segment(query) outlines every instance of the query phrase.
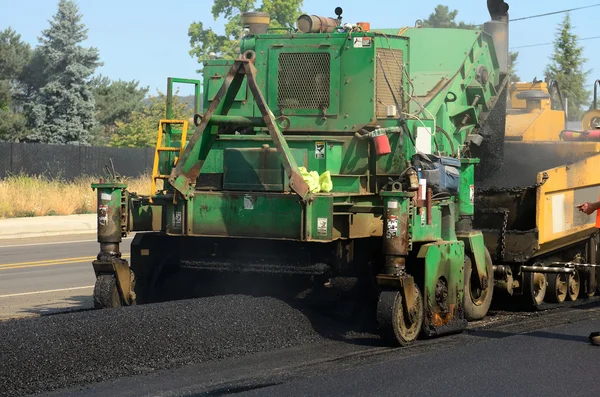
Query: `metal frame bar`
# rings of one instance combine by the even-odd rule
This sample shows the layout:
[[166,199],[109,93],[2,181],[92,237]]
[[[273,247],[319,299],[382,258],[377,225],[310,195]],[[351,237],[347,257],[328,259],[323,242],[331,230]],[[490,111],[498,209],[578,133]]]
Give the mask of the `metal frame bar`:
[[169,179],[172,186],[185,198],[193,197],[195,182],[199,175],[213,143],[217,136],[216,123],[211,122],[214,115],[218,117],[218,124],[226,124],[230,116],[232,121],[239,121],[237,117],[227,115],[240,88],[245,77],[247,82],[262,116],[262,120],[244,120],[244,124],[248,123],[257,126],[266,125],[271,138],[282,157],[282,164],[290,180],[289,184],[291,189],[299,195],[302,201],[306,201],[310,195],[309,187],[300,174],[297,164],[285,139],[275,120],[274,116],[257,84],[254,63],[255,55],[253,51],[248,51],[240,58],[235,60],[217,94],[202,118],[200,123],[191,138]]

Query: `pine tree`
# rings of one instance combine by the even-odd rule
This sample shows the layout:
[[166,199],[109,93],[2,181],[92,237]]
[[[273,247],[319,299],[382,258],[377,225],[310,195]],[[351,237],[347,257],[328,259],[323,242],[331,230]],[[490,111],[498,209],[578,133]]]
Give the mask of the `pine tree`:
[[573,121],[577,121],[581,120],[583,112],[583,107],[587,106],[589,101],[590,91],[585,89],[585,84],[589,71],[584,71],[583,67],[587,60],[583,55],[583,48],[577,44],[578,38],[573,32],[573,24],[572,26],[570,15],[567,13],[562,23],[559,25],[554,43],[554,53],[551,58],[551,62],[547,67],[545,71],[546,78],[557,81],[561,90],[563,97],[568,98],[568,110],[569,120]]
[[100,64],[97,48],[84,48],[79,44],[87,39],[87,30],[81,21],[82,17],[76,4],[70,0],[60,0],[57,11],[50,23],[50,28],[44,30],[37,50],[39,57],[34,57],[43,68],[41,89],[34,93],[32,104],[26,108],[28,124],[32,131],[27,140],[35,142],[58,144],[72,144],[89,145],[92,130],[95,125],[94,110],[94,98],[90,84],[90,78]]
[[25,121],[24,117],[21,113],[22,104],[17,99],[18,96],[19,76],[29,61],[31,54],[31,50],[28,44],[21,40],[21,36],[9,27],[6,30],[0,31],[0,141],[19,141],[25,134]]

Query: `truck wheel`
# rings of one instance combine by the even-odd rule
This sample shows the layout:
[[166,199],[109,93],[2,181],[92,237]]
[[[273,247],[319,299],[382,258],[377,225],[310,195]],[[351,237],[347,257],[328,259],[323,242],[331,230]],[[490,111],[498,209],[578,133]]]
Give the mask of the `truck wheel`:
[[470,256],[465,256],[464,275],[465,273],[464,292],[464,304],[465,318],[469,321],[479,320],[485,317],[490,307],[492,299],[494,287],[493,265],[491,257],[486,247],[485,251],[486,275],[488,280],[487,287],[484,291],[475,286],[479,284],[476,278],[476,273],[472,272],[473,262]]
[[97,309],[114,308],[122,306],[121,299],[119,293],[115,276],[111,274],[102,274],[97,277],[93,294],[94,304],[94,308]]

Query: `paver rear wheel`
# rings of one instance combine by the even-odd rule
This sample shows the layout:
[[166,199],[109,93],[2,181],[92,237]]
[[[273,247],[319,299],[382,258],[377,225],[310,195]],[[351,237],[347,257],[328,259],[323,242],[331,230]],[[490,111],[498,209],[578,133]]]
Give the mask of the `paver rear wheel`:
[[473,270],[474,264],[471,256],[465,256],[465,261],[464,272],[465,276],[464,289],[465,292],[464,303],[465,318],[469,321],[473,321],[480,320],[486,316],[491,304],[493,295],[494,285],[493,265],[491,257],[486,247],[485,252],[487,287],[483,290],[477,287],[479,283]]
[[97,277],[94,289],[93,297],[94,301],[94,308],[99,309],[122,307],[122,302],[119,293],[115,276],[111,274],[102,274]]

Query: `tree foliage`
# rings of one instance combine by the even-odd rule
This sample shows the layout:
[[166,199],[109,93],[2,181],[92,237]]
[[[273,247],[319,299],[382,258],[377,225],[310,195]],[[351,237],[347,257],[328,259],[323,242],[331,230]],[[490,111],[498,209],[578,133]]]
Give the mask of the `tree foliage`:
[[9,27],[0,32],[0,140],[5,141],[17,141],[23,137],[25,133],[25,118],[20,114],[21,104],[17,99],[19,90],[19,78],[24,68],[29,62],[31,55],[31,49],[29,45],[20,39],[22,37]]
[[519,53],[520,52],[514,51],[510,51],[509,54],[509,69],[510,81],[511,83],[515,83],[520,81],[520,77],[517,75],[516,70],[517,61]]
[[302,0],[262,0],[261,5],[257,7],[257,0],[214,0],[211,11],[215,22],[219,17],[227,20],[223,34],[219,34],[210,28],[205,28],[202,21],[191,23],[188,32],[191,48],[190,55],[197,58],[200,64],[207,60],[212,52],[219,58],[234,58],[239,51],[239,42],[242,33],[241,14],[250,11],[268,12],[271,17],[271,27],[275,28],[293,25],[301,13]]
[[113,81],[104,76],[100,75],[93,78],[91,82],[92,89],[95,101],[95,116],[98,124],[94,136],[94,143],[99,144],[104,144],[108,142],[116,131],[118,122],[127,123],[131,121],[133,112],[138,112],[142,110],[144,106],[144,99],[149,91],[149,87],[139,87],[139,81],[125,81],[121,80]]
[[423,20],[423,27],[432,28],[451,28],[470,29],[474,29],[478,26],[466,23],[462,21],[457,22],[456,18],[458,14],[458,10],[450,11],[449,7],[441,4],[437,5],[434,11],[427,19]]
[[[166,115],[166,95],[160,92],[155,96],[151,96],[141,111],[132,111],[129,122],[116,121],[116,130],[110,142],[109,146],[118,147],[154,147],[156,143],[158,127],[160,119],[164,119]],[[193,111],[188,104],[175,94],[173,97],[173,102],[172,106],[174,119],[188,119],[192,117]]]
[[42,32],[37,53],[33,60],[37,62],[43,74],[36,76],[40,79],[30,87],[33,95],[33,102],[25,108],[28,124],[32,131],[27,140],[43,143],[70,144],[90,144],[91,132],[95,125],[94,99],[89,79],[100,64],[98,50],[94,48],[85,48],[80,45],[87,37],[87,30],[81,21],[82,17],[75,3],[71,0],[60,0],[57,11],[50,23],[50,27]]
[[590,91],[585,88],[586,79],[590,71],[584,71],[583,68],[587,60],[583,55],[583,47],[578,44],[578,37],[573,32],[573,26],[571,22],[570,14],[567,13],[558,28],[554,43],[554,51],[549,64],[546,68],[545,73],[547,79],[557,81],[564,97],[568,98],[568,110],[569,120],[574,121],[581,120],[583,113],[583,109],[589,102]]

